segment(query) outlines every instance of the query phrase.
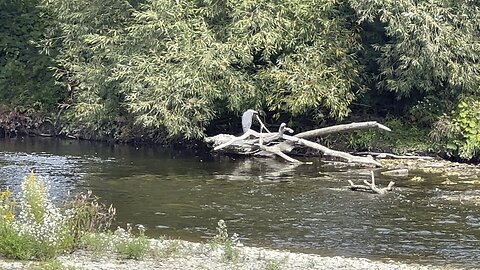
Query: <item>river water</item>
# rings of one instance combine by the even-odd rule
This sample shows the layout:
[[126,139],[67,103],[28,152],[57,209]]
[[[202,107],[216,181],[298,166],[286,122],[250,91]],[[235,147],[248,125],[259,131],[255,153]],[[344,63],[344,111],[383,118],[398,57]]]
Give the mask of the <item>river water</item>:
[[[91,190],[107,204],[113,203],[117,210],[116,224],[124,227],[126,223],[143,224],[150,236],[164,235],[185,240],[199,241],[214,236],[217,221],[224,218],[230,233],[236,232],[245,244],[327,255],[357,256],[378,259],[390,259],[439,265],[449,264],[470,268],[480,267],[480,205],[467,201],[444,199],[464,194],[480,195],[480,185],[471,184],[443,185],[445,179],[437,175],[411,171],[408,177],[388,177],[375,170],[377,184],[384,185],[394,179],[398,188],[392,193],[381,196],[347,190],[347,179],[358,182],[371,178],[369,169],[327,164],[313,160],[310,165],[290,166],[282,161],[203,156],[185,152],[163,150],[152,147],[138,147],[97,143],[84,141],[26,138],[26,139],[0,139],[0,187],[8,186],[17,191],[22,180],[32,169],[50,183],[52,195],[58,200],[66,199],[73,192]],[[425,181],[411,181],[414,176],[421,176]]]

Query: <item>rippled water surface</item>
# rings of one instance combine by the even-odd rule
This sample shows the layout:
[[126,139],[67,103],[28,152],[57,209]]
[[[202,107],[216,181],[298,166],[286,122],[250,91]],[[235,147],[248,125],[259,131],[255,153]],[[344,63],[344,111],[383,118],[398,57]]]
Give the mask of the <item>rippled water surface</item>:
[[[87,142],[44,139],[0,139],[0,186],[8,185],[16,190],[23,177],[33,169],[51,184],[51,191],[57,199],[68,197],[68,192],[90,189],[107,203],[113,203],[117,209],[117,224],[124,225],[128,222],[145,225],[152,236],[163,235],[194,241],[213,236],[218,219],[225,219],[230,232],[237,232],[246,244],[332,255],[358,256],[436,264],[453,264],[471,268],[480,265],[480,206],[474,202],[451,199],[463,196],[480,196],[480,186],[474,181],[462,181],[471,184],[444,185],[445,177],[413,171],[406,177],[391,178],[380,174],[381,170],[375,170],[377,183],[384,185],[395,179],[397,188],[394,193],[381,196],[347,191],[347,179],[357,182],[370,178],[370,169],[334,166],[314,161],[311,165],[290,166],[281,161],[247,159],[215,158],[188,153],[166,151],[150,147],[135,147]],[[409,180],[415,176],[422,176],[426,181],[418,182]]]

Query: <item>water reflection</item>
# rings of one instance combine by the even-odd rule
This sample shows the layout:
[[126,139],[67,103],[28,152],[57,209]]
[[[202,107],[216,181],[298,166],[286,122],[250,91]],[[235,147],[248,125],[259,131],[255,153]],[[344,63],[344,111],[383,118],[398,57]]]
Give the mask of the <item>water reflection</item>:
[[[0,144],[0,172],[3,176],[0,180],[0,185],[18,185],[20,178],[34,168],[42,175],[52,180],[54,193],[62,197],[69,190],[90,188],[107,203],[113,203],[117,209],[119,226],[129,222],[144,224],[151,235],[166,235],[192,240],[213,236],[218,219],[226,219],[230,232],[237,232],[248,244],[292,249],[331,255],[349,255],[419,261],[438,264],[448,263],[475,267],[480,259],[480,209],[473,203],[469,203],[461,198],[480,195],[479,187],[468,182],[457,185],[443,185],[440,177],[414,172],[408,177],[393,178],[376,173],[376,181],[383,186],[394,179],[398,188],[395,193],[382,196],[346,191],[347,179],[359,182],[370,178],[370,170],[346,166],[341,167],[315,162],[309,165],[288,165],[281,161],[256,159],[236,160],[226,157],[206,157],[193,153],[167,152],[160,149],[105,145],[86,142],[45,140],[32,140],[18,141],[2,140]],[[409,181],[412,176],[421,176],[426,180],[422,182]]]

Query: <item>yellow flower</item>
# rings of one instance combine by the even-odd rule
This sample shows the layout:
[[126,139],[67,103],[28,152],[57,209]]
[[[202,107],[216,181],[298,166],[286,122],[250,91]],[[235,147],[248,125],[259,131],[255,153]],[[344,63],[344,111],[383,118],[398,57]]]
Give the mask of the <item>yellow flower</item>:
[[8,188],[7,186],[7,188],[3,193],[2,191],[3,194],[2,195],[6,198],[10,197],[12,193]]
[[10,222],[14,220],[15,217],[12,211],[8,211],[5,216],[6,220]]
[[8,188],[8,186],[5,191],[0,192],[0,199],[1,201],[5,201],[9,198],[7,197],[10,197],[12,193]]

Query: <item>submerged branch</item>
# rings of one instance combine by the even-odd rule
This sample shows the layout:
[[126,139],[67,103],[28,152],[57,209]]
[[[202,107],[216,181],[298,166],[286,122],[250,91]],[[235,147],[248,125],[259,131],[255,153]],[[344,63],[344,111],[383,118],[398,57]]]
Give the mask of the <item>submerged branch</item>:
[[380,188],[376,186],[375,181],[374,173],[375,172],[371,171],[371,183],[366,180],[363,181],[365,185],[359,185],[355,184],[350,180],[348,180],[349,184],[350,184],[349,189],[353,191],[358,191],[369,192],[379,194],[384,194],[388,192],[393,190],[393,185],[394,187],[395,182],[391,181],[386,188]]

